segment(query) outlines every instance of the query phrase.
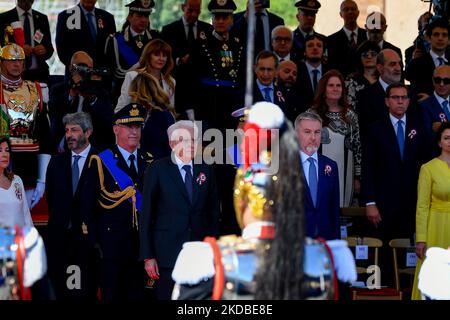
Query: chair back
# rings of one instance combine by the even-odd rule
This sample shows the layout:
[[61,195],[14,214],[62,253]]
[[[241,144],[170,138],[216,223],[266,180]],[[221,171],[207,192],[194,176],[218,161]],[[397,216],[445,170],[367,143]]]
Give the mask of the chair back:
[[407,274],[414,277],[415,271],[415,267],[409,267],[401,268],[399,267],[398,254],[400,249],[405,249],[405,250],[415,247],[411,243],[410,239],[404,238],[397,239],[393,239],[389,242],[389,246],[392,248],[394,265],[395,283],[397,291],[401,289],[400,280],[400,274]]

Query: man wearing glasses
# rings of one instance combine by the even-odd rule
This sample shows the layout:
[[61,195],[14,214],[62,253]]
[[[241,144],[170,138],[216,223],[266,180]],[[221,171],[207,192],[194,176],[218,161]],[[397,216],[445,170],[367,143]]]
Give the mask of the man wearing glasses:
[[279,63],[286,61],[296,61],[296,56],[291,53],[293,42],[293,38],[292,31],[288,28],[284,26],[276,26],[272,31],[271,37],[272,41],[272,45],[273,51],[277,57]]
[[406,238],[413,239],[415,222],[415,211],[417,195],[417,186],[418,176],[421,165],[430,159],[428,146],[429,142],[421,122],[413,113],[407,112],[410,103],[407,87],[399,82],[387,86],[385,102],[389,113],[369,126],[363,157],[363,170],[362,174],[363,194],[366,207],[366,215],[373,228],[373,234],[383,241],[384,247],[380,255],[381,285],[393,285],[392,263],[388,244],[391,239],[398,238]]
[[139,240],[138,227],[138,212],[141,207],[142,178],[147,165],[150,161],[138,148],[146,112],[145,108],[141,104],[131,103],[126,106],[116,113],[113,118],[113,129],[116,139],[116,145],[89,159],[88,166],[87,178],[81,187],[80,210],[83,234],[87,235],[90,243],[97,251],[99,258],[99,265],[101,298],[105,301],[128,300],[138,300],[143,299],[145,282],[147,278],[144,271],[143,263],[138,261]]

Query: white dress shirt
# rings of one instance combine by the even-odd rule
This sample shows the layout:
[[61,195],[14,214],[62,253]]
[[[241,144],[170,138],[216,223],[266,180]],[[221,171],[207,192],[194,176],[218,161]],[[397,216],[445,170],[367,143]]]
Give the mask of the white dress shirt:
[[447,62],[448,64],[448,61],[446,57],[445,58],[445,54],[441,56],[440,56],[437,54],[432,50],[430,50],[430,55],[432,58],[436,68],[437,67],[441,64],[440,63],[439,58],[442,58],[446,64]]

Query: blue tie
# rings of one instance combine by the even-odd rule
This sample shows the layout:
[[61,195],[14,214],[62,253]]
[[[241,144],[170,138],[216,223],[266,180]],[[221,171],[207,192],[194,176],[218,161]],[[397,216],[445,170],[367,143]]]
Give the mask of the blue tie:
[[440,57],[437,58],[439,62],[439,66],[440,66],[444,64],[445,64],[445,62],[444,58]]
[[91,12],[86,13],[87,19],[88,24],[91,34],[92,37],[95,42],[97,36],[97,32],[95,26],[95,17],[93,13]]
[[397,123],[397,139],[398,141],[401,158],[403,159],[404,149],[404,142],[405,138],[404,136],[403,121],[401,120],[400,119]]
[[315,69],[312,70],[313,76],[313,91],[316,91],[318,80],[318,76],[319,70]]
[[77,186],[79,179],[79,169],[78,162],[81,157],[80,155],[75,155],[73,156],[74,160],[72,166],[72,188],[73,194],[75,194],[77,187]]
[[442,103],[442,107],[444,112],[448,122],[449,120],[450,122],[450,112],[448,107],[449,103],[447,100],[444,100]]
[[272,101],[270,94],[270,93],[272,89],[270,87],[267,87],[263,88],[264,93],[264,97],[265,101],[269,102],[273,102]]
[[318,185],[316,168],[315,163],[315,159],[309,156],[308,161],[310,162],[309,171],[309,187],[314,206],[316,206],[317,198],[317,193]]
[[189,165],[185,165],[181,168],[186,171],[185,177],[184,184],[190,200],[192,203],[193,189],[193,179],[191,171],[191,166]]

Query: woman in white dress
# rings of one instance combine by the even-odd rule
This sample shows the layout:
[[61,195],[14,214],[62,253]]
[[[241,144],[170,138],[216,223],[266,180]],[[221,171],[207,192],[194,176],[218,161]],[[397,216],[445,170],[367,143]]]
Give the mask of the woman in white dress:
[[353,206],[354,194],[360,194],[361,158],[361,149],[359,128],[357,115],[354,111],[350,109],[346,99],[345,84],[343,76],[336,70],[330,70],[323,75],[319,82],[315,98],[311,110],[319,114],[323,121],[323,125],[321,141],[321,153],[326,156],[337,162],[339,172],[340,194],[340,206],[343,207]]
[[0,226],[9,227],[14,227],[16,224],[20,227],[32,227],[33,223],[26,199],[24,187],[21,178],[13,173],[9,168],[10,160],[10,152],[11,148],[9,139],[5,137],[1,137],[0,140]]
[[[136,67],[126,73],[124,81],[121,88],[121,93],[114,111],[116,113],[126,105],[132,102],[132,98],[130,94],[130,88],[133,81],[137,76],[139,74],[150,78],[160,85],[158,91],[163,90],[168,97],[171,106],[175,106],[175,79],[170,75],[174,65],[171,48],[167,43],[160,39],[154,39],[145,46],[139,61]],[[153,97],[153,99],[157,99],[159,97]]]

